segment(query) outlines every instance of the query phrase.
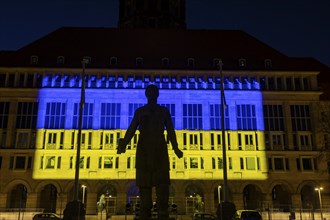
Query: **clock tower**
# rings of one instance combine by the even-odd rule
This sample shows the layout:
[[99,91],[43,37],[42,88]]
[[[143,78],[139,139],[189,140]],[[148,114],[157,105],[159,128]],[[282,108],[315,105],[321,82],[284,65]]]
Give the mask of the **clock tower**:
[[184,29],[186,28],[185,13],[185,0],[119,0],[119,19],[118,26],[121,28],[179,28]]

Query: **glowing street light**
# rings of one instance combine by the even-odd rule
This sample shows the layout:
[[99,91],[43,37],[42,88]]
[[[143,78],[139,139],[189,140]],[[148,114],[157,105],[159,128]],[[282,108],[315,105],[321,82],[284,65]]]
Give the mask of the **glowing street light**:
[[85,193],[87,186],[86,185],[82,185],[81,187],[83,192],[82,193],[82,202],[84,205],[85,197]]
[[320,208],[321,220],[323,220],[322,204],[321,192],[323,189],[323,187],[319,187],[314,189],[316,190],[314,191],[318,191],[319,200],[320,206]]
[[218,188],[218,204],[220,204],[221,200],[220,196],[221,194],[220,193],[221,189],[221,185],[219,185]]

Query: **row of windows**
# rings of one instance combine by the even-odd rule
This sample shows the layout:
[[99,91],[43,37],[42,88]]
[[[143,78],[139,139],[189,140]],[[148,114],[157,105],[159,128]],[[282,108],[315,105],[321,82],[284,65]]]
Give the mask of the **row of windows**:
[[[66,103],[55,102],[57,103],[46,103],[46,110],[44,128],[49,129],[61,129],[65,128],[65,123],[67,118],[66,113]],[[199,130],[203,129],[203,111],[202,104],[183,104],[183,113],[182,117],[183,121],[183,129],[195,130]],[[101,129],[113,129],[120,128],[121,116],[121,103],[101,103]],[[257,130],[257,119],[255,105],[242,104],[244,105],[236,105],[237,121],[237,130]],[[93,129],[93,119],[96,115],[93,115],[93,103],[85,103],[83,111],[82,124],[82,129]],[[209,107],[219,111],[211,111],[211,114],[209,118],[210,122],[210,130],[216,130],[221,129],[220,116],[220,104],[214,104]],[[145,105],[141,103],[129,103],[129,110],[128,121],[131,121],[137,108]],[[74,103],[73,123],[72,127],[77,129],[78,123],[78,103]],[[163,106],[169,107],[170,114],[172,115],[172,119],[175,119],[175,104],[163,104]],[[227,117],[226,122],[226,127],[230,129],[228,110],[226,110]],[[175,120],[173,120],[174,125],[175,127]]]
[[[95,75],[85,76],[86,88],[145,88],[152,83],[163,89],[220,89],[221,83],[220,76],[216,77],[210,76],[208,77],[203,75],[197,76],[137,76],[131,75],[127,76],[103,75]],[[272,77],[266,76],[261,77],[235,76],[224,76],[224,88],[227,90],[267,90],[272,91],[276,90],[281,91],[307,91],[312,89],[311,83],[309,77]],[[22,73],[12,74],[0,73],[0,87],[22,87],[35,88],[33,87],[77,88],[81,87],[82,83],[80,75],[56,74],[49,74],[45,75],[35,74],[26,74]]]
[[[309,151],[314,150],[315,145],[313,138],[312,132],[297,132],[291,135],[292,143],[292,147],[289,147],[288,142],[288,134],[284,132],[264,132],[266,150],[273,150],[277,151],[290,150],[297,150]],[[200,132],[181,132],[183,133],[177,136],[181,142],[180,145],[185,150],[222,150],[223,143],[221,132],[210,132],[206,133]],[[81,147],[83,149],[103,149],[114,150],[118,144],[118,141],[121,136],[121,131],[99,131],[99,135],[93,135],[93,131],[86,131],[82,130]],[[77,149],[78,131],[56,131],[46,130],[44,133],[41,141],[43,149]],[[225,136],[226,140],[226,145],[228,150],[242,150],[247,151],[260,149],[259,141],[262,136],[255,132],[232,132],[228,131]],[[36,140],[36,130],[26,129],[17,129],[14,134],[13,145],[18,149],[34,149]],[[128,149],[132,149],[136,148],[139,137],[139,133],[136,133],[128,145]],[[2,129],[0,132],[0,142],[2,147],[6,146],[7,134],[6,130]],[[326,146],[328,138],[329,137],[325,135],[323,140]]]
[[[160,60],[163,68],[171,67],[171,63],[169,58],[168,57],[164,57]],[[186,66],[189,68],[194,68],[196,62],[195,58],[186,58]],[[143,67],[145,62],[145,59],[141,57],[137,57],[135,60],[135,66],[138,67]],[[118,66],[120,60],[116,57],[110,57],[109,61],[109,65],[112,66]],[[245,69],[247,66],[247,60],[242,58],[241,58],[239,59],[238,60],[238,67]],[[220,61],[221,63],[222,61],[218,58],[214,58],[212,61],[212,67],[215,68],[219,68]],[[272,67],[272,62],[269,58],[264,60],[264,65],[265,69],[271,69]],[[32,64],[37,65],[39,61],[39,57],[37,56],[31,56],[30,59],[30,64]],[[57,64],[62,65],[66,63],[65,61],[65,57],[63,56],[58,56],[57,59]],[[87,64],[92,64],[93,60],[90,56],[84,56],[83,61]]]
[[[38,103],[34,102],[18,102],[16,118],[16,128],[21,129],[36,129],[38,114]],[[64,128],[67,116],[67,104],[60,102],[46,104],[45,121],[44,128],[55,129]],[[100,129],[111,129],[120,128],[121,116],[121,103],[101,103],[100,124]],[[265,131],[284,131],[284,117],[282,105],[263,105],[264,125]],[[255,105],[242,104],[236,106],[236,121],[238,130],[257,130],[257,118]],[[183,129],[203,129],[203,109],[202,104],[183,104]],[[291,105],[291,119],[293,131],[311,131],[311,119],[310,110],[308,105]],[[217,104],[209,104],[210,114],[210,130],[221,130],[221,105]],[[82,129],[93,129],[94,107],[94,103],[85,103],[82,114]],[[7,128],[9,109],[9,102],[0,102],[0,128]],[[79,117],[79,103],[74,103],[73,112],[72,128],[77,130]],[[132,120],[135,110],[145,104],[142,103],[129,103],[128,119],[129,123]],[[175,104],[161,104],[169,109],[175,127]],[[230,122],[228,106],[225,110],[225,129],[230,129]]]
[[[190,133],[182,132],[182,150],[222,150],[223,143],[221,132],[212,132],[208,134],[198,133],[196,132]],[[93,131],[82,131],[81,144],[81,149],[98,149],[115,150],[121,136],[120,132],[103,131],[98,133],[100,135],[93,136]],[[43,136],[42,145],[42,149],[74,149],[77,147],[78,133],[77,131],[69,131],[65,133],[64,131],[45,131]],[[228,146],[228,150],[232,150],[232,138],[237,139],[237,143],[235,142],[238,146],[237,150],[259,150],[259,137],[258,133],[251,132],[245,133],[235,133],[226,132],[226,146]],[[128,145],[128,149],[135,149],[139,139],[139,135],[137,132]],[[21,143],[28,139],[20,140],[19,139],[22,135],[16,137],[18,138],[17,143]],[[21,131],[22,134],[27,131]],[[165,139],[167,136],[165,133]],[[66,148],[64,145],[66,142]]]
[[[204,157],[193,156],[188,157],[184,157],[182,162],[177,160],[175,157],[171,158],[171,169],[178,169],[178,164],[179,162],[183,163],[183,169],[206,169],[206,166],[210,169],[216,170],[223,169],[223,161],[222,157],[212,157],[210,163],[206,165]],[[281,156],[268,157],[268,171],[289,171],[290,167],[289,158]],[[21,170],[32,169],[32,156],[11,156],[9,162],[9,169]],[[42,156],[40,162],[39,169],[62,169],[62,156],[50,156]],[[116,156],[107,155],[109,156],[100,156],[97,160],[97,169],[119,169],[119,162],[120,158]],[[296,169],[300,171],[311,171],[318,170],[317,159],[310,157],[300,157],[296,159]],[[259,157],[239,157],[239,170],[260,170],[260,161]],[[90,156],[80,156],[80,169],[90,169],[93,161],[92,161]],[[126,157],[126,169],[132,169],[135,167],[135,157]],[[69,169],[74,169],[76,156],[71,156],[69,159]],[[228,157],[228,169],[233,170],[232,158]],[[0,156],[0,169],[2,166],[3,158]]]
[[[264,105],[263,107],[264,121],[265,130],[268,131],[284,131],[285,129],[284,124],[284,116],[283,109],[282,105]],[[309,105],[290,105],[290,113],[292,125],[292,130],[295,131],[311,131],[311,120],[310,109]]]

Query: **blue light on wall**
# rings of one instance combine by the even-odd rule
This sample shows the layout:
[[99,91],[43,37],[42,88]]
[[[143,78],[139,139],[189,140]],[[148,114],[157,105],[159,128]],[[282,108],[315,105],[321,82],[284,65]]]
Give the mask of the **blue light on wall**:
[[[220,92],[217,90],[179,90],[161,89],[158,101],[159,104],[175,106],[170,109],[174,117],[176,130],[188,129],[184,125],[184,121],[183,116],[188,114],[192,115],[191,120],[195,120],[194,115],[194,107],[191,111],[185,112],[184,105],[202,105],[202,110],[196,115],[202,118],[202,125],[198,124],[200,130],[211,130],[210,119],[211,112],[210,105],[220,104]],[[264,131],[264,126],[262,100],[262,95],[260,91],[256,90],[225,90],[226,102],[229,114],[229,130],[255,130]],[[92,129],[101,129],[101,109],[102,103],[115,103],[120,105],[120,114],[109,111],[109,114],[120,117],[120,126],[116,129],[127,129],[132,116],[129,110],[129,105],[134,103],[136,107],[147,102],[144,89],[112,89],[86,88],[86,103],[94,103]],[[62,109],[50,109],[50,103],[65,103],[65,121],[62,127],[55,127],[61,129],[73,129],[74,107],[75,103],[79,103],[80,99],[80,88],[41,88],[39,94],[39,115],[37,125],[37,129],[47,128],[47,120],[56,120],[56,116],[51,119],[47,118],[46,115],[53,114],[60,117]]]

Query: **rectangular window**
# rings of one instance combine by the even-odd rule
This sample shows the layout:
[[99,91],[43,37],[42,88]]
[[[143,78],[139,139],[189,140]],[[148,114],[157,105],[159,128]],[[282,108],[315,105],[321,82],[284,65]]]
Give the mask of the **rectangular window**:
[[232,170],[233,169],[232,164],[232,159],[230,156],[228,159],[228,166],[229,170]]
[[293,87],[292,78],[288,78],[290,77],[286,78],[286,89],[289,90],[293,90]]
[[80,169],[83,169],[85,165],[85,157],[83,156],[81,157],[80,158],[79,165]]
[[119,103],[101,103],[101,129],[116,129],[120,128],[120,122],[121,104]]
[[26,157],[24,156],[16,156],[15,159],[15,169],[25,169],[26,167]]
[[203,129],[202,116],[202,104],[183,104],[183,129],[196,130],[196,129],[200,130]]
[[110,156],[106,156],[102,159],[104,159],[103,168],[105,169],[109,169],[114,168],[114,160],[113,162],[114,157]]
[[73,156],[71,156],[70,159],[69,164],[69,168],[72,169],[73,169],[74,163],[73,165],[74,161]]
[[102,138],[105,140],[101,142],[105,143],[104,144],[104,148],[102,149],[114,149],[114,133],[106,132],[104,132],[102,136]]
[[[82,111],[82,129],[92,129],[93,127],[93,103],[85,103],[83,108]],[[73,119],[73,123],[72,128],[74,129],[78,129],[79,127],[79,119],[80,103],[74,103]]]
[[36,125],[38,113],[38,103],[36,102],[18,102],[17,112],[16,117],[16,128],[21,129],[36,129]]
[[256,116],[255,105],[243,104],[242,105],[238,105],[236,106],[237,122],[237,129],[240,130],[257,130],[257,125]]
[[7,128],[8,119],[9,109],[9,102],[0,102],[0,128],[5,129],[3,128]]
[[220,157],[213,157],[212,160],[212,169],[223,169],[223,159]]
[[312,171],[313,169],[313,162],[312,158],[302,158],[301,161],[303,170]]
[[295,131],[311,131],[311,121],[310,110],[308,105],[291,105],[290,108],[291,112],[292,130]]
[[56,157],[54,156],[46,156],[46,163],[45,168],[48,169],[55,169],[55,166],[56,162],[55,164],[56,160],[55,162]]
[[17,130],[16,141],[16,148],[21,148],[19,149],[25,148],[29,148],[29,142],[30,132],[27,130],[19,130],[18,132]]
[[[9,167],[10,169],[23,170],[27,169],[31,169],[32,167],[32,157],[26,156],[12,156],[11,158],[10,156]],[[0,162],[0,169],[1,167],[1,160]]]
[[[176,157],[172,157],[172,169],[176,169]],[[1,167],[0,166],[0,168],[1,168]]]
[[263,106],[264,120],[264,126],[266,131],[284,131],[284,121],[283,110],[282,105],[265,105]]
[[131,167],[131,157],[127,157],[127,169],[130,169]]
[[48,132],[46,143],[46,149],[56,149],[57,136],[57,132]]
[[275,158],[273,159],[274,161],[274,170],[278,170],[283,171],[285,169],[284,158]]
[[[222,109],[221,111],[222,105],[218,104],[211,104],[210,107],[210,129],[213,130],[221,130],[222,128]],[[230,129],[229,111],[227,106],[224,110],[225,114],[225,128],[226,130]]]
[[60,156],[56,159],[58,159],[57,162],[57,169],[60,169],[61,167],[61,156]]
[[246,157],[246,169],[249,170],[256,170],[256,158],[254,157]]
[[245,137],[245,150],[252,150],[256,149],[254,147],[254,138],[253,140],[254,135],[250,134],[246,134],[244,135]]
[[190,168],[193,169],[197,169],[198,167],[198,159],[200,158],[196,157],[191,157],[190,160]]
[[244,158],[241,157],[240,160],[240,169],[243,170],[244,170]]
[[199,149],[198,144],[198,134],[189,134],[189,149],[192,150],[197,150]]
[[0,87],[5,87],[6,83],[6,74],[4,73],[0,73]]
[[183,133],[183,149],[187,149],[187,133]]
[[52,103],[46,103],[45,125],[45,128],[48,129],[63,129],[65,125],[66,105],[66,103],[54,102]]

